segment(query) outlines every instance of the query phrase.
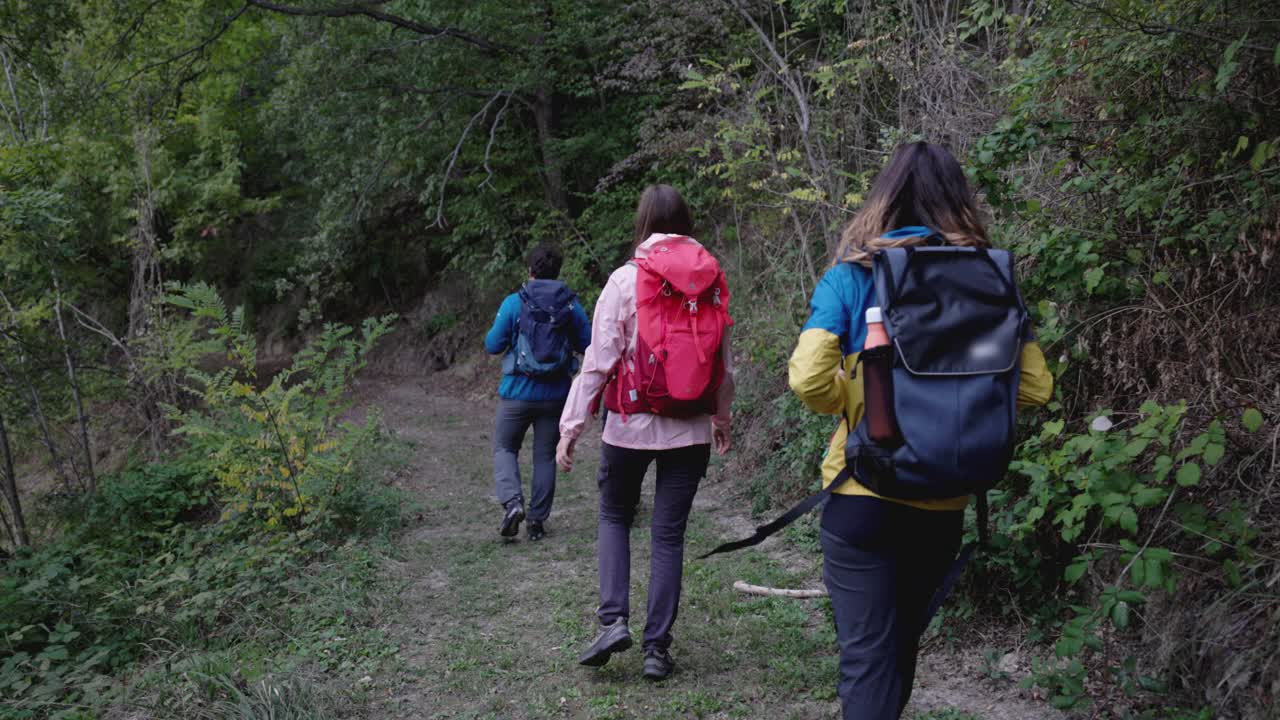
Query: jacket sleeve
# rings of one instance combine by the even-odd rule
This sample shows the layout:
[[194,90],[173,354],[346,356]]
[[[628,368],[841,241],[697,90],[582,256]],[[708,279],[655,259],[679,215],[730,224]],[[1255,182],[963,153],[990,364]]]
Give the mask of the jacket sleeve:
[[1019,408],[1046,404],[1052,397],[1054,380],[1038,342],[1026,342],[1023,347],[1020,360],[1020,377],[1017,404]]
[[562,438],[578,439],[591,413],[591,405],[604,388],[611,374],[625,352],[627,339],[624,335],[624,319],[621,315],[625,307],[617,282],[612,277],[598,298],[590,331],[590,344],[586,347],[580,372],[574,379],[561,416],[559,428]]
[[824,414],[841,414],[845,408],[847,378],[838,371],[844,356],[842,340],[850,331],[850,316],[841,297],[852,293],[852,288],[842,288],[840,272],[848,272],[838,267],[827,273],[815,289],[811,304],[810,317],[803,330],[789,361],[789,385],[799,398],[813,411]]
[[516,321],[518,317],[520,300],[518,296],[513,294],[507,297],[500,306],[493,325],[485,337],[485,348],[487,353],[496,355],[506,352],[510,346],[515,332]]
[[573,321],[575,334],[573,341],[575,350],[580,353],[584,353],[591,343],[592,332],[591,327],[591,321],[587,316],[584,310],[579,302],[575,301],[573,305]]

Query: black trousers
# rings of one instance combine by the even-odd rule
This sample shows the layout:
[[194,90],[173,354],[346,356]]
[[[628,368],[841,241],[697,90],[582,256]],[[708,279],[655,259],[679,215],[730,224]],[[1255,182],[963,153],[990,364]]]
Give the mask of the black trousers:
[[845,720],[897,720],[909,700],[914,680],[919,639],[925,629],[924,616],[933,596],[959,550],[963,521],[963,511],[927,511],[867,496],[833,495],[823,510],[821,540],[824,557],[824,579],[832,602],[840,654],[838,691]]

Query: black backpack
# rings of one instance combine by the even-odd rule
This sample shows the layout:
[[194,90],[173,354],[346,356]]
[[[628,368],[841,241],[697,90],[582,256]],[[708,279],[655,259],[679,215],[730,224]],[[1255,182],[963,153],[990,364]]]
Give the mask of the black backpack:
[[[756,545],[821,503],[852,477],[881,496],[908,500],[933,499],[976,494],[980,542],[985,542],[987,506],[985,493],[1004,476],[1013,451],[1021,349],[1028,336],[1029,315],[1014,280],[1012,255],[1004,250],[947,246],[935,235],[934,245],[886,249],[876,253],[872,262],[876,294],[892,345],[891,368],[893,403],[900,437],[886,446],[869,439],[866,417],[847,434],[845,469],[824,490],[809,497],[772,522],[759,526],[753,536],[719,546],[701,558]],[[976,545],[966,544],[937,592],[926,616],[926,624],[949,594]]]
[[1019,360],[1030,318],[1014,282],[1012,257],[1008,251],[948,246],[893,248],[876,253],[873,263],[876,294],[892,344],[892,397],[901,437],[897,443],[885,446],[869,439],[866,420],[851,428],[845,449],[849,473],[878,495],[905,500],[934,499],[984,493],[1004,477],[1015,443],[1016,402],[1020,377]]

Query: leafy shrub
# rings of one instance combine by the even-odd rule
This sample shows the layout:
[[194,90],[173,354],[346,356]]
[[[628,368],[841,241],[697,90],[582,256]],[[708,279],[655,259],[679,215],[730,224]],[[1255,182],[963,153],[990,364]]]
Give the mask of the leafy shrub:
[[[1109,665],[1113,653],[1102,652],[1115,635],[1133,632],[1145,605],[1157,594],[1168,598],[1178,592],[1186,575],[1217,574],[1230,588],[1263,580],[1252,544],[1258,533],[1243,508],[1229,503],[1225,507],[1198,491],[1203,479],[1226,455],[1226,427],[1218,420],[1187,441],[1182,441],[1187,405],[1163,405],[1147,402],[1130,425],[1113,425],[1107,411],[1096,416],[1085,433],[1065,435],[1061,419],[1044,423],[1040,434],[1023,443],[1011,468],[1023,480],[992,494],[997,532],[988,553],[977,556],[988,578],[999,578],[1026,600],[1038,599],[1041,630],[1058,633],[1054,650],[1061,663],[1043,663],[1029,681],[1053,690],[1052,704],[1065,708],[1087,702],[1084,679],[1098,662],[1107,668],[1125,693],[1164,689],[1159,679],[1139,672],[1135,656],[1122,656],[1119,664]],[[1258,430],[1254,413],[1246,413],[1245,432]]]
[[[175,287],[172,304],[191,310],[191,317],[171,323],[169,345],[183,352],[151,361],[184,371],[197,405],[169,408],[176,432],[189,441],[176,457],[104,478],[98,493],[69,501],[57,508],[58,536],[38,549],[24,549],[4,567],[0,582],[0,695],[18,717],[73,717],[78,708],[119,696],[124,689],[113,676],[155,652],[158,638],[169,648],[225,647],[253,631],[284,635],[278,639],[327,646],[332,611],[315,593],[317,579],[308,569],[324,557],[351,554],[335,544],[352,534],[382,531],[398,520],[398,498],[369,479],[393,444],[382,432],[376,411],[361,426],[340,421],[350,384],[376,340],[389,330],[391,318],[366,321],[358,338],[349,327],[328,326],[292,363],[259,389],[254,344],[238,310],[228,316],[217,294],[206,286]],[[256,686],[222,682],[215,693],[227,712],[237,712],[265,698]],[[362,580],[344,578],[344,594],[372,581],[372,565],[347,556],[344,562],[366,568]],[[205,369],[211,352],[228,363],[216,371]],[[294,605],[293,598],[311,595],[311,602]]]
[[[246,329],[241,308],[229,314],[218,293],[206,284],[175,286],[167,301],[190,312],[190,318],[175,323],[173,346],[184,347],[188,360],[186,389],[201,402],[192,409],[168,408],[177,433],[187,438],[192,452],[208,458],[209,468],[225,492],[224,517],[249,514],[270,527],[336,522],[337,505],[350,507],[348,491],[357,480],[354,470],[357,453],[378,435],[378,414],[370,413],[361,427],[339,419],[350,405],[346,392],[376,341],[389,331],[394,316],[365,320],[358,338],[351,327],[330,324],[294,358],[292,363],[260,387],[254,336]],[[226,358],[226,364],[216,371],[205,371],[196,364],[205,354]]]

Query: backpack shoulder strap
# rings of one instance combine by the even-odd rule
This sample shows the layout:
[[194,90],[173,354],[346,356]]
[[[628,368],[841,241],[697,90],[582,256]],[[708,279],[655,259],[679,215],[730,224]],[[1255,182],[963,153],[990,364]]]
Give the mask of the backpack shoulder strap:
[[824,502],[840,487],[852,478],[852,470],[846,466],[831,483],[820,491],[809,496],[786,511],[783,515],[768,523],[757,527],[753,535],[746,538],[721,544],[712,550],[698,557],[698,559],[705,559],[717,554],[735,551],[757,545]]

